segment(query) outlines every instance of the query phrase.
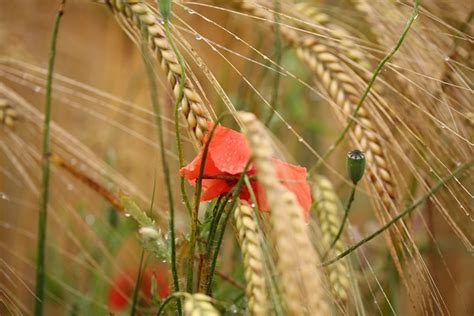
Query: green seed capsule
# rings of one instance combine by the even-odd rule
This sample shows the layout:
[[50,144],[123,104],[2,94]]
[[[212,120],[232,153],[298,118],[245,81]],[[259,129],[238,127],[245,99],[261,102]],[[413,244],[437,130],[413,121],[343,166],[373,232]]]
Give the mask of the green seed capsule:
[[357,184],[362,177],[364,173],[365,167],[365,157],[364,153],[359,150],[356,149],[348,153],[347,158],[347,166],[348,174],[350,178],[354,184]]
[[169,18],[171,10],[171,0],[158,0],[159,4],[159,7],[161,15],[164,21],[167,21]]

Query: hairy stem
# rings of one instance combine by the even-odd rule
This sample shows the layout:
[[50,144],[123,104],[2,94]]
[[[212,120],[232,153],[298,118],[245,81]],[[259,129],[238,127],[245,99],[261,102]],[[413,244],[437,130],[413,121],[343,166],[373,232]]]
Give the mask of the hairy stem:
[[335,257],[321,264],[321,266],[327,266],[343,258],[354,251],[358,248],[376,237],[382,233],[386,230],[392,225],[397,222],[405,216],[409,214],[417,208],[421,204],[435,194],[438,190],[442,188],[446,182],[450,181],[458,175],[472,167],[474,164],[474,158],[459,167],[447,176],[442,179],[435,185],[431,189],[403,211],[393,218],[386,224],[378,230],[372,234],[366,237]]
[[341,236],[346,222],[347,220],[350,209],[354,200],[356,189],[356,185],[354,185],[351,192],[348,202],[345,209],[343,218],[340,226],[335,238],[334,239],[329,248],[327,251],[329,252],[334,246],[337,242]]
[[136,304],[138,299],[138,295],[141,284],[142,275],[142,271],[144,255],[145,251],[142,249],[139,263],[139,267],[135,284],[132,300],[132,304],[130,316],[134,316],[136,311]]
[[238,181],[233,190],[232,198],[232,202],[228,210],[226,211],[218,238],[218,243],[214,250],[213,257],[211,262],[209,271],[206,282],[206,294],[210,295],[212,287],[212,283],[213,277],[215,270],[217,259],[222,242],[225,231],[226,225],[229,217],[235,207],[240,193],[243,185],[247,170],[250,164],[250,159],[246,164],[240,177]]
[[42,162],[42,182],[41,186],[42,192],[39,210],[38,228],[37,259],[36,265],[35,314],[38,316],[43,314],[44,291],[45,275],[45,251],[47,223],[47,208],[49,196],[49,188],[50,162],[48,158],[50,137],[50,127],[52,100],[52,90],[54,67],[56,52],[56,46],[60,22],[64,12],[65,0],[62,0],[55,18],[52,34],[51,43],[49,54],[48,69],[46,85],[43,131]]
[[[155,112],[155,123],[157,127],[159,145],[160,147],[160,153],[168,201],[169,213],[169,219],[168,223],[169,229],[169,236],[171,264],[174,291],[179,292],[179,282],[176,258],[175,228],[174,221],[174,205],[170,173],[165,151],[165,147],[161,114],[156,86],[156,76],[154,72],[152,63],[146,46],[144,44],[141,50],[144,63],[149,81],[150,89],[150,94],[154,112]],[[177,307],[178,315],[181,315],[181,302],[177,301]]]
[[191,223],[191,237],[189,247],[188,261],[186,278],[187,280],[187,292],[192,293],[193,291],[194,261],[194,257],[196,240],[198,232],[198,215],[200,202],[200,198],[202,189],[202,183],[205,165],[210,143],[218,124],[215,124],[209,134],[209,137],[204,146],[202,157],[202,161],[200,166],[199,175],[196,183],[196,187],[194,199],[194,206],[192,210]]
[[402,44],[408,32],[415,20],[418,15],[419,0],[415,0],[414,5],[411,16],[407,22],[396,44],[384,58],[380,61],[373,74],[366,88],[357,105],[352,113],[348,123],[343,130],[336,140],[322,156],[309,172],[310,178],[329,157],[335,150],[340,143],[344,140],[345,136],[352,126],[356,117],[358,113],[369,93],[378,76],[387,62],[392,58],[394,54],[398,51]]

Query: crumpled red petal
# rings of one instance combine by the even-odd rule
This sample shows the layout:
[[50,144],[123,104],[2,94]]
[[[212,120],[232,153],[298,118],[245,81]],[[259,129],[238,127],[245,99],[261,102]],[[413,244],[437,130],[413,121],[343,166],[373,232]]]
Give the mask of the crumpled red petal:
[[[237,176],[242,173],[246,163],[251,154],[250,150],[244,137],[241,133],[222,126],[217,126],[210,143],[204,168],[203,177],[219,176]],[[307,175],[306,168],[290,164],[277,159],[273,159],[277,173],[277,177],[286,188],[294,193],[307,218],[312,203],[310,189],[306,179]],[[210,200],[230,191],[236,182],[220,179],[203,179],[201,201]],[[193,186],[199,176],[199,172],[202,161],[204,147],[196,158],[188,165],[180,169],[180,174],[186,178]],[[261,211],[267,211],[269,210],[265,195],[258,181],[252,181],[252,187],[256,195],[258,206]],[[250,195],[247,189],[243,187],[239,197],[251,203]],[[255,173],[255,168],[252,163],[248,171],[250,175]],[[212,124],[208,126],[212,129]]]
[[[203,173],[204,176],[227,175],[236,175],[243,172],[246,163],[250,156],[250,150],[243,135],[237,131],[218,125],[210,142]],[[180,174],[189,180],[194,180],[198,178],[204,148],[204,146],[197,157],[188,165],[180,169]]]

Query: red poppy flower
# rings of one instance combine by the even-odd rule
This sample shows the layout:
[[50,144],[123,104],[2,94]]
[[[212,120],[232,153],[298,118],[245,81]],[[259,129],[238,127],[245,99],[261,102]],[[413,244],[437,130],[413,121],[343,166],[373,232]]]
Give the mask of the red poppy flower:
[[[124,309],[132,299],[134,287],[135,286],[136,274],[130,273],[131,274],[121,273],[113,278],[113,283],[108,294],[108,305],[110,310],[117,311]],[[155,271],[148,267],[143,273],[140,288],[140,295],[149,301],[152,295],[151,290],[151,284],[153,276],[156,280],[158,294],[161,299],[169,295],[169,288],[166,275],[162,270]]]
[[[204,167],[201,200],[210,200],[230,191],[237,182],[239,177],[243,171],[246,163],[252,154],[242,133],[221,126],[217,126],[210,143]],[[278,177],[282,184],[295,194],[299,203],[307,216],[311,203],[311,199],[310,188],[306,181],[307,173],[306,168],[286,163],[277,159],[272,159],[276,168]],[[203,156],[204,147],[195,159],[188,165],[180,169],[180,174],[188,180],[194,186],[199,176],[199,172]],[[257,180],[252,180],[251,184],[256,196],[259,209],[263,211],[268,211],[268,206],[265,198],[265,194],[261,194],[262,190]],[[242,199],[250,202],[250,195],[246,187],[244,186],[239,196]],[[247,173],[251,176],[256,174],[255,165],[250,164]]]

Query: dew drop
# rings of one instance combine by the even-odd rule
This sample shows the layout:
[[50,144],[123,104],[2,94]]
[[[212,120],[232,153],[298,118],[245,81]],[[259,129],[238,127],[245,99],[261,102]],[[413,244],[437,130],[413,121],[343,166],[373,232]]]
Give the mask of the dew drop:
[[126,217],[130,217],[131,215],[128,213],[124,213],[125,218]]
[[38,86],[35,86],[34,88],[34,92],[39,93],[41,90],[42,89]]
[[293,126],[288,125],[287,124],[287,128],[290,130],[294,129],[291,127]]
[[414,20],[416,20],[418,18],[418,14],[417,14],[414,16]]
[[160,20],[160,24],[163,25],[165,24],[164,20]]
[[446,56],[444,59],[445,62],[449,62],[451,58],[449,57],[451,56]]
[[256,204],[255,203],[251,203],[250,207],[251,206],[253,208],[257,207],[256,206]]
[[1,192],[0,193],[0,199],[7,200],[9,200],[9,198],[5,193]]
[[88,225],[90,225],[94,224],[95,220],[95,218],[92,214],[88,214],[87,216],[86,214],[85,220]]
[[197,33],[195,37],[197,41],[198,40],[199,41],[200,39],[201,41],[203,37],[199,34]]
[[303,138],[301,137],[299,137],[298,140],[298,142],[303,142]]
[[236,314],[238,313],[238,309],[236,305],[234,304],[232,304],[229,308],[229,312],[232,314]]

